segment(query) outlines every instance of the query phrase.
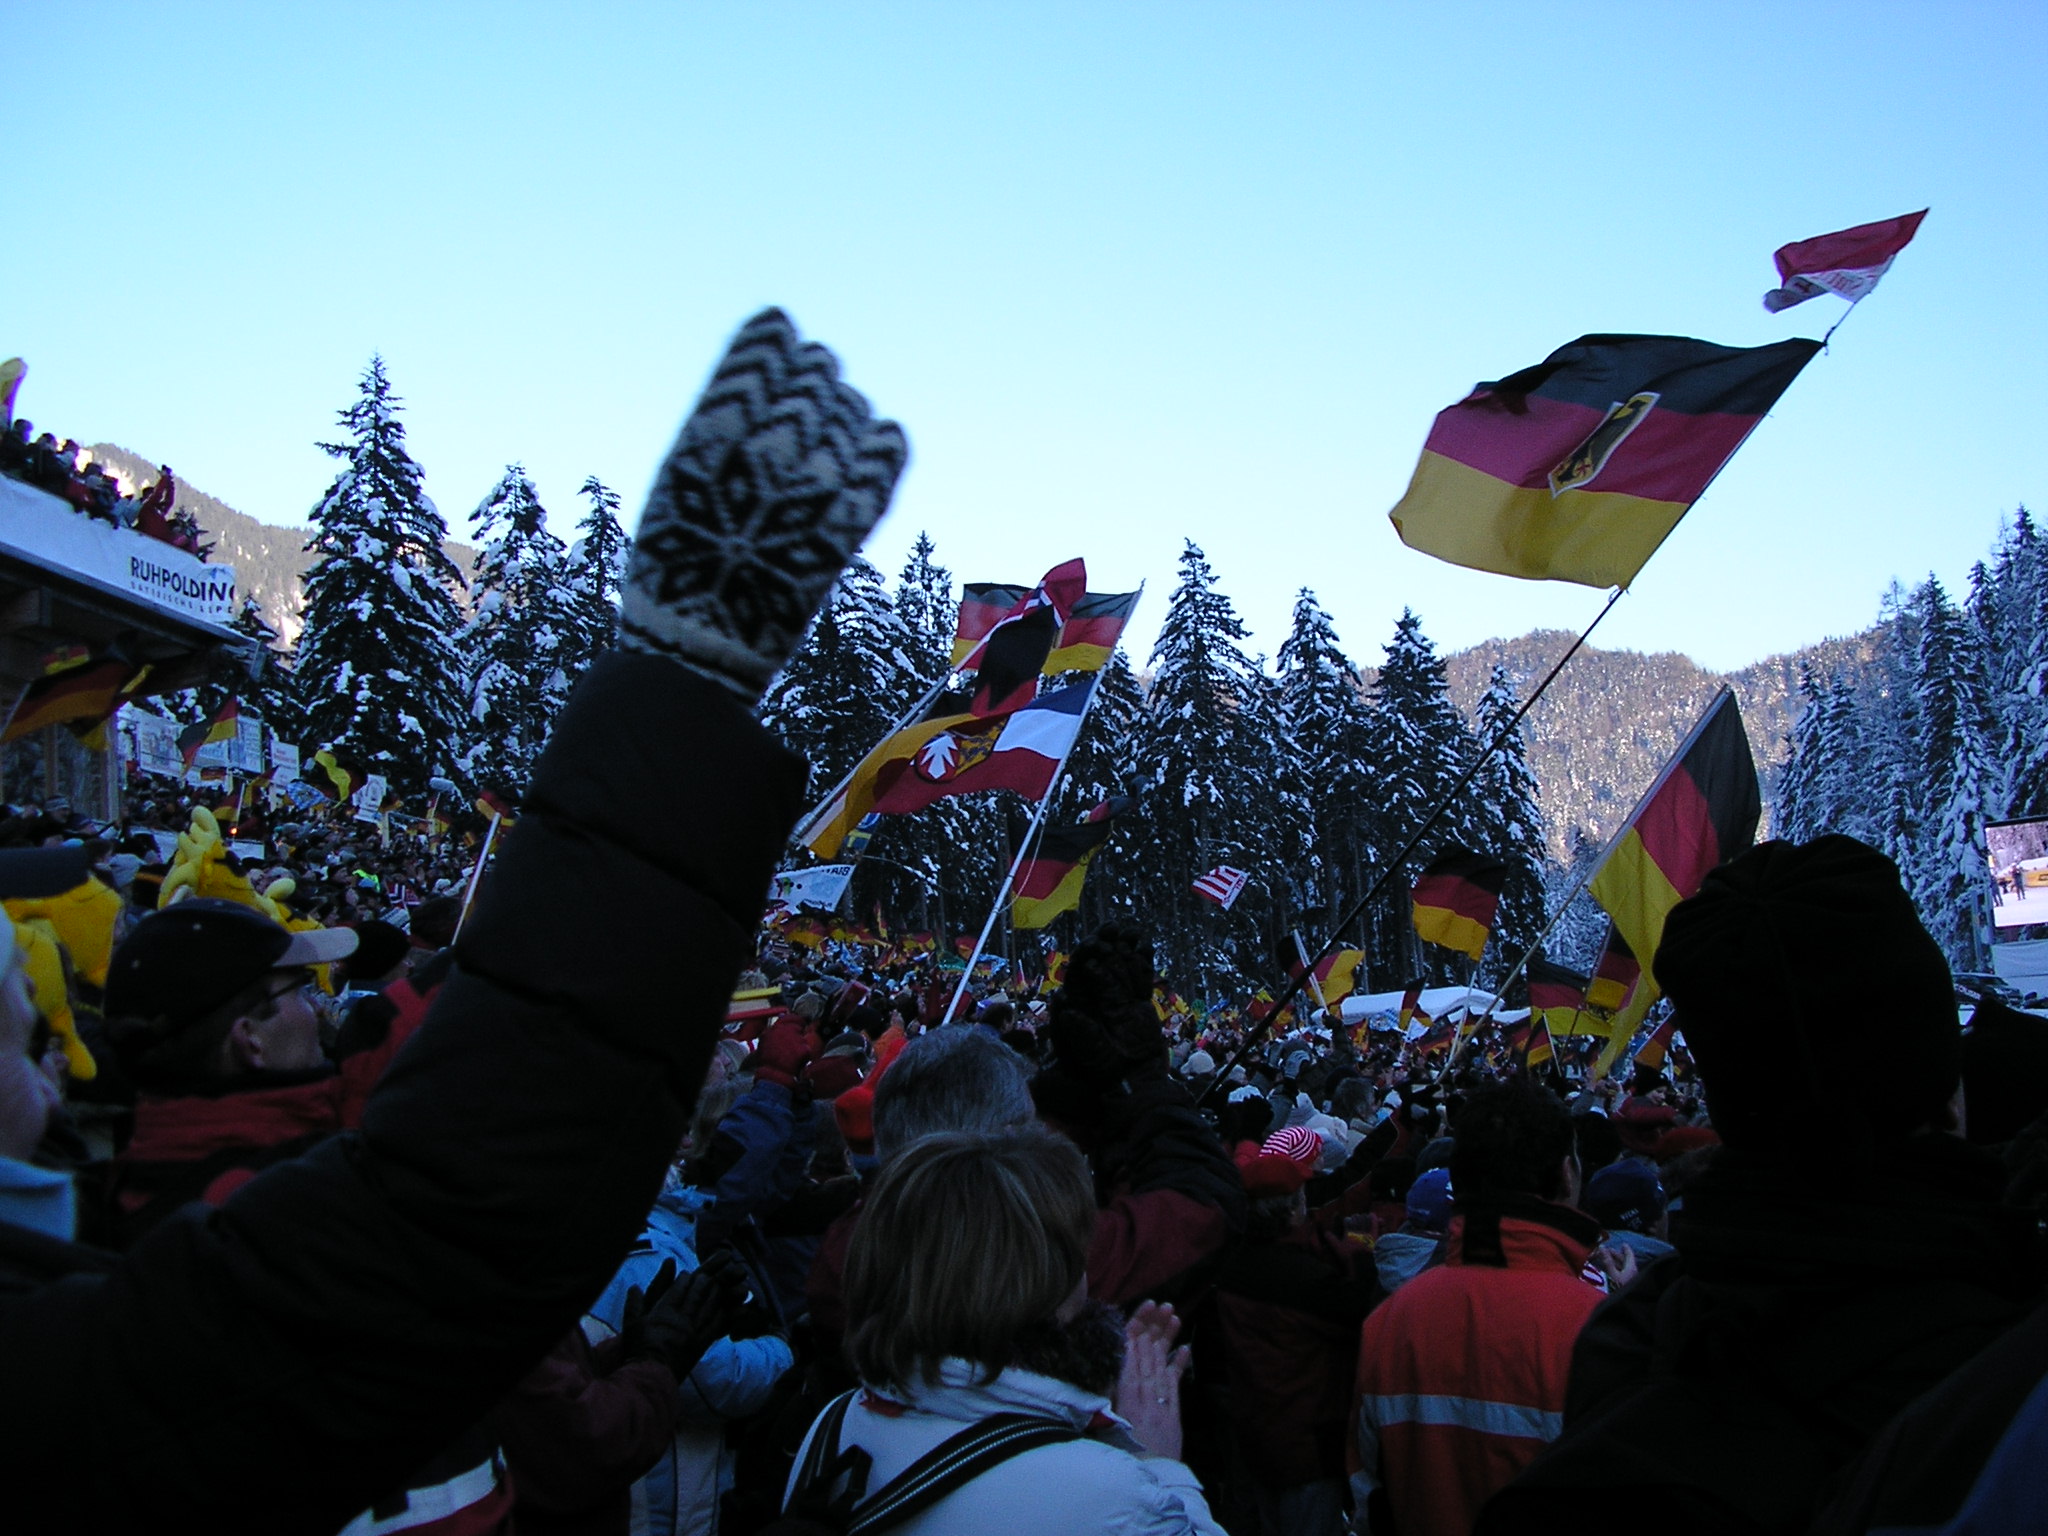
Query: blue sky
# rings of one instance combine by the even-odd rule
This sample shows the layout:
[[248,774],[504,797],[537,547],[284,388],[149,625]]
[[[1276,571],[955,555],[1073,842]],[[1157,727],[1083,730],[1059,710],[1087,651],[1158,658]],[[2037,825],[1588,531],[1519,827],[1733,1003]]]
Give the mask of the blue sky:
[[0,241],[0,351],[30,360],[21,411],[65,435],[122,442],[266,521],[302,521],[333,470],[317,449],[373,349],[387,357],[431,491],[457,531],[508,459],[526,463],[564,531],[592,471],[636,502],[725,336],[751,310],[780,303],[911,436],[914,462],[870,555],[891,572],[921,527],[961,579],[1027,580],[1078,552],[1101,590],[1150,582],[1140,652],[1163,610],[1183,536],[1200,541],[1265,651],[1278,646],[1296,588],[1315,587],[1355,657],[1373,660],[1405,604],[1445,646],[1590,618],[1601,594],[1451,569],[1401,547],[1387,522],[1435,410],[1588,330],[1675,332],[1741,345],[1820,331],[1841,309],[1829,298],[1772,318],[1758,304],[1782,242],[1931,205],[1921,237],[1662,550],[1601,632],[1602,643],[1676,650],[1723,667],[1866,625],[1886,584],[1934,572],[1959,585],[2016,503],[2048,499],[2039,434],[2048,222],[2044,12],[2039,6],[1435,6],[1132,4],[86,6],[13,1],[5,8],[10,204]]

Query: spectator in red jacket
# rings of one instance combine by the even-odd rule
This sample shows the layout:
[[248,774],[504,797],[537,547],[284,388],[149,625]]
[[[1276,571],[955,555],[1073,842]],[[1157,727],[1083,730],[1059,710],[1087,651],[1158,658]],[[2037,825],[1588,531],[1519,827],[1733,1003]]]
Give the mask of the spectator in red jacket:
[[1242,1172],[1250,1204],[1245,1241],[1224,1262],[1218,1275],[1215,1304],[1233,1427],[1247,1491],[1257,1508],[1260,1536],[1339,1536],[1346,1528],[1345,1441],[1360,1323],[1382,1295],[1369,1248],[1310,1225],[1304,1191],[1310,1167],[1294,1156],[1268,1151],[1251,1159]]
[[1523,1079],[1478,1090],[1468,1099],[1457,1122],[1450,1166],[1455,1203],[1445,1262],[1410,1281],[1365,1321],[1359,1357],[1359,1469],[1353,1488],[1378,1530],[1390,1522],[1404,1536],[1466,1536],[1487,1499],[1533,1460],[1561,1430],[1574,1340],[1604,1293],[1581,1274],[1601,1235],[1599,1225],[1572,1207],[1580,1190],[1570,1113],[1550,1092]]

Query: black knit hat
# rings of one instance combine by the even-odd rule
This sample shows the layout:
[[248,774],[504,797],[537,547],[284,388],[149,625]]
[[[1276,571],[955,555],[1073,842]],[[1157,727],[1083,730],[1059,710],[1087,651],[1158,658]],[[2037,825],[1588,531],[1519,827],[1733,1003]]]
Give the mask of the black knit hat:
[[1671,1000],[1704,1084],[1715,1128],[1732,1147],[1844,1149],[1895,1140],[1938,1120],[1959,1082],[1961,1054],[1958,1014],[1949,966],[1923,926],[1891,859],[1855,839],[1830,834],[1802,845],[1768,841],[1709,874],[1698,894],[1672,910],[1654,961],[1655,978]]

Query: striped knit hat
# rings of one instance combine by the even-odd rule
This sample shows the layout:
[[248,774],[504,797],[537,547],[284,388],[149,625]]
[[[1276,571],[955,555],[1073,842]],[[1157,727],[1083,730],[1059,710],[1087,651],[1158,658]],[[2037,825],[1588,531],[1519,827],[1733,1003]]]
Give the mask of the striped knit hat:
[[1262,1145],[1261,1152],[1288,1157],[1312,1170],[1319,1165],[1322,1153],[1321,1137],[1304,1126],[1288,1126],[1268,1136]]

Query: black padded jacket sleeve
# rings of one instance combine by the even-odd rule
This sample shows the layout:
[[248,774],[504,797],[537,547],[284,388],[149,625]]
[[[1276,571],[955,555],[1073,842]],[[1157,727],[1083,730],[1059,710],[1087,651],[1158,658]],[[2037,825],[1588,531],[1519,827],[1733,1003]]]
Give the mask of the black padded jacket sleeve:
[[401,1049],[367,1106],[361,1127],[253,1180],[217,1211],[170,1220],[114,1268],[0,1298],[0,1352],[8,1381],[0,1437],[26,1476],[16,1498],[48,1506],[36,1529],[334,1532],[475,1420],[558,1341],[607,1281],[638,1232],[679,1139],[803,786],[802,764],[768,737],[729,694],[663,659],[615,653],[591,669],[564,712],[526,802],[457,948],[457,963],[421,1030]]

